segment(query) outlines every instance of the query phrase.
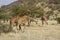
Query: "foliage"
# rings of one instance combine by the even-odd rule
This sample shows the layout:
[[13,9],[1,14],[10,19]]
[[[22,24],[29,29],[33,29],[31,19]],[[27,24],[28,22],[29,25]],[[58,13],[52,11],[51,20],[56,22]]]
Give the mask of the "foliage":
[[12,31],[12,27],[11,29],[10,26],[7,24],[2,24],[0,23],[1,24],[0,27],[0,32],[7,33]]
[[13,16],[24,13],[25,9],[25,7],[21,6],[16,6],[12,8],[12,14]]

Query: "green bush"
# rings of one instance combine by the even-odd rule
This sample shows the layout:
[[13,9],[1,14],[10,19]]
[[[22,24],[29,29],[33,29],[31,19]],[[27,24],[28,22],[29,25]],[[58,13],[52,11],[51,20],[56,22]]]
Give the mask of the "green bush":
[[0,32],[7,33],[12,31],[12,27],[11,29],[10,25],[6,24],[2,24],[0,27]]

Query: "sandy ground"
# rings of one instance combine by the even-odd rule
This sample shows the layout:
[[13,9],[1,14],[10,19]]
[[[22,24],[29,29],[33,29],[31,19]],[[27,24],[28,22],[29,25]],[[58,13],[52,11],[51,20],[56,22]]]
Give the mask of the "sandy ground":
[[41,25],[34,25],[36,24],[32,25],[34,23],[32,23],[30,27],[26,27],[25,31],[23,32],[20,31],[16,33],[12,32],[8,33],[4,34],[6,33],[2,33],[0,36],[0,40],[60,40],[60,24],[50,25],[51,24],[47,25],[46,24],[43,28]]

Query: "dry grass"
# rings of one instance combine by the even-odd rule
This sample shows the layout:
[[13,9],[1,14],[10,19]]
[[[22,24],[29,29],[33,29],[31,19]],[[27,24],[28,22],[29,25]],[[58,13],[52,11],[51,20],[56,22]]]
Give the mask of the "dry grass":
[[50,25],[50,24],[43,27],[41,26],[39,26],[35,24],[33,25],[29,26],[31,27],[26,27],[25,32],[23,33],[20,31],[16,33],[12,32],[6,34],[2,33],[0,37],[0,40],[60,40],[60,24]]

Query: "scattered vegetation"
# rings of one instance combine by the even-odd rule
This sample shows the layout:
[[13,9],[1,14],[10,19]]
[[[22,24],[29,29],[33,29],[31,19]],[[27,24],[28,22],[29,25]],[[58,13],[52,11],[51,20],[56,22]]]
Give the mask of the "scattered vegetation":
[[[42,14],[45,14],[49,20],[49,18],[56,19],[57,19],[58,23],[60,23],[60,16],[57,15],[60,15],[59,7],[60,6],[56,5],[56,1],[54,2],[51,3],[53,4],[50,4],[52,0],[50,2],[50,3],[47,1],[46,1],[42,0],[44,1],[40,0],[41,1],[37,0],[38,1],[34,0],[33,1],[27,0],[22,0],[24,1],[20,0],[22,1],[17,0],[19,1],[13,3],[9,5],[3,6],[0,8],[0,19],[5,20],[3,21],[7,20],[12,17],[20,14],[22,15],[26,15],[31,16],[37,18],[42,16]],[[9,32],[10,28],[10,27],[7,26],[9,25],[3,25],[3,23],[0,27],[0,31],[2,28],[3,32]],[[59,12],[54,12],[56,10]],[[57,2],[58,2],[58,1],[57,0]],[[17,2],[18,2],[18,3],[17,4]],[[14,3],[15,3],[15,4],[14,5]],[[50,16],[51,16],[51,17],[50,18]]]

